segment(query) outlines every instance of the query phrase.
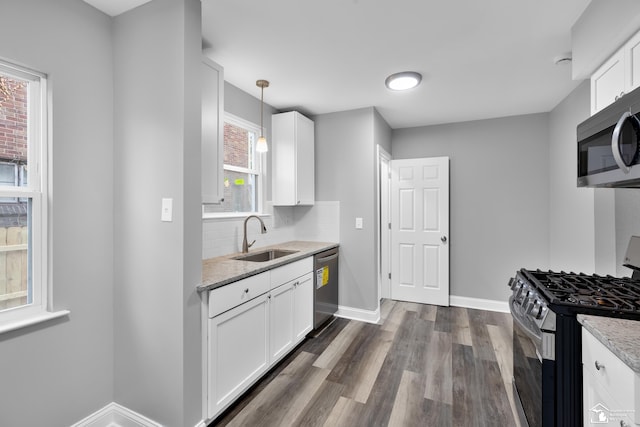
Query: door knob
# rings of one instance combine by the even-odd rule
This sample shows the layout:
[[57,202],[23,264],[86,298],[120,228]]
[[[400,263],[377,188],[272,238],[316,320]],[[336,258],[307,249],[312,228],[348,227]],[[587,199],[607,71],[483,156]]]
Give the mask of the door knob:
[[442,236],[441,239],[442,242],[445,243],[447,242],[447,238],[446,236]]

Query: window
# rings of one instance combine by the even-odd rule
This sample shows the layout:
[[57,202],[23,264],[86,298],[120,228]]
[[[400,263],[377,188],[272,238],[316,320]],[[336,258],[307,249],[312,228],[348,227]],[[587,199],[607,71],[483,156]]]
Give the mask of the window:
[[255,146],[260,133],[259,126],[227,113],[224,122],[224,201],[218,205],[205,205],[205,213],[233,213],[244,214],[261,211],[262,197],[262,178],[263,172],[261,155],[255,151]]
[[46,81],[44,75],[4,62],[0,62],[0,331],[5,330],[8,322],[24,321],[46,311],[48,298],[46,254],[47,195],[47,163],[46,110]]

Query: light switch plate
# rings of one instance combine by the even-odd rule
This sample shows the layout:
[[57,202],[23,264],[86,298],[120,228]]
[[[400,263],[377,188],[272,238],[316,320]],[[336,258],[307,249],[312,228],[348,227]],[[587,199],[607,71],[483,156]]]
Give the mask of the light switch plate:
[[163,198],[162,200],[161,217],[161,221],[166,222],[171,222],[172,220],[172,198]]
[[362,229],[363,227],[363,218],[359,217],[356,217],[355,222],[355,228],[358,229]]

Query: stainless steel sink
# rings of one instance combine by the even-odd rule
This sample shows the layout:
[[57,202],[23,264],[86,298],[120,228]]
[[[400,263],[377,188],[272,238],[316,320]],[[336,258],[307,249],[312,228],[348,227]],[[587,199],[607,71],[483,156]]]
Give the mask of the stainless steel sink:
[[232,258],[236,260],[256,262],[264,262],[273,260],[278,258],[296,253],[297,251],[285,250],[273,249],[275,250],[270,250],[248,254]]

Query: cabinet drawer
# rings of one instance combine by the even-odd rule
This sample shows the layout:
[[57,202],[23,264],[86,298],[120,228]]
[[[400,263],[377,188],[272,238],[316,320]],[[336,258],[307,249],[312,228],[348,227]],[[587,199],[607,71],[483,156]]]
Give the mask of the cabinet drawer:
[[270,287],[270,272],[268,271],[263,273],[232,283],[210,291],[209,296],[209,317],[211,318],[269,291]]
[[285,283],[295,279],[307,273],[312,272],[313,268],[313,257],[309,257],[271,270],[271,290]]
[[[609,408],[612,409],[620,409],[631,410],[635,409],[634,395],[635,391],[635,384],[637,381],[636,374],[613,353],[607,348],[596,338],[590,333],[583,328],[582,331],[582,353],[584,377],[591,376],[604,390],[605,394],[610,395],[614,402],[620,408]],[[596,369],[596,361],[600,367],[600,369]]]

